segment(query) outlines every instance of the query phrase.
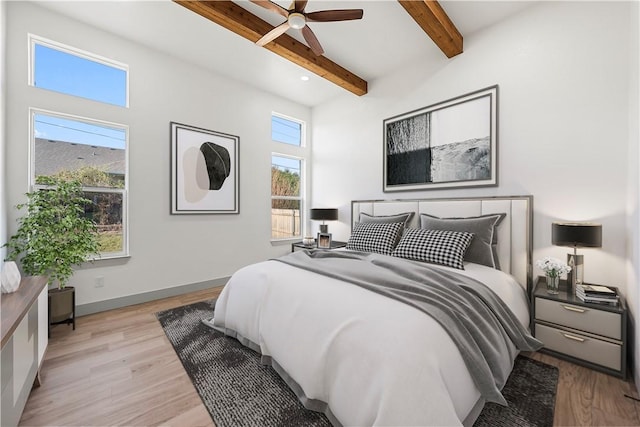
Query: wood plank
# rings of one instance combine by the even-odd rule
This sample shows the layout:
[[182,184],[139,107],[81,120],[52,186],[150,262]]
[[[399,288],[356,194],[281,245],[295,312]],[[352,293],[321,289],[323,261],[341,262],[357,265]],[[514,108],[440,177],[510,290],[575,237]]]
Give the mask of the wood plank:
[[463,52],[463,38],[451,20],[441,6],[436,0],[397,0],[449,59]]
[[[284,34],[263,47],[282,57],[359,96],[367,93],[367,82],[358,76],[323,56],[316,56],[307,46],[288,35]],[[254,43],[274,27],[231,1],[209,1],[173,0],[173,1],[215,23],[220,25]]]
[[204,405],[195,406],[187,411],[175,416],[167,420],[162,424],[166,427],[181,427],[187,425],[195,425],[200,426],[215,427],[215,426],[211,418]]
[[555,408],[554,425],[561,426],[640,425],[640,413],[634,409],[636,402],[623,396],[625,393],[636,396],[635,387],[631,378],[624,380],[565,361],[546,354],[535,352],[537,353],[523,353],[527,356],[559,368],[559,378]]
[[208,413],[155,316],[155,312],[217,297],[222,288],[214,288],[179,296],[78,318],[76,331],[64,325],[54,328],[42,370],[43,381],[41,387],[32,390],[20,423],[28,426],[69,425],[167,425],[193,426],[213,425]]
[[620,381],[614,377],[603,373],[595,373],[595,390],[610,390],[605,393],[595,393],[592,408],[592,417],[595,424],[601,424],[605,421],[617,425],[634,425],[638,418],[634,400],[625,398],[624,394],[632,395],[636,394],[630,388],[627,382],[620,383]]

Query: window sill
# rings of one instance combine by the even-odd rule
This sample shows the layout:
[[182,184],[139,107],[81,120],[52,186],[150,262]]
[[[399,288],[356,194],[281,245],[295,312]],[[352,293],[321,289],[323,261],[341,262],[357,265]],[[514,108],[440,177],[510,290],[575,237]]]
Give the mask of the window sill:
[[91,258],[86,261],[90,262],[97,262],[106,260],[127,259],[131,258],[131,254],[107,254],[109,255],[104,255],[97,257]]
[[290,245],[293,243],[300,242],[302,239],[302,237],[295,237],[291,238],[274,240],[271,240],[271,245],[273,246]]

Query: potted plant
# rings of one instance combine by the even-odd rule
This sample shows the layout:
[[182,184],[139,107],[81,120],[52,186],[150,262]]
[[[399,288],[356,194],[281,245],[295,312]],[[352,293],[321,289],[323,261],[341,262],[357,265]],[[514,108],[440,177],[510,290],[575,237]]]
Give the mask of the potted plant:
[[29,275],[48,275],[50,285],[56,284],[58,288],[49,290],[50,310],[50,320],[51,324],[66,322],[75,324],[75,299],[74,288],[66,286],[73,273],[73,267],[86,262],[90,256],[99,254],[98,249],[97,229],[93,221],[84,215],[84,206],[91,202],[84,198],[81,181],[39,176],[35,182],[42,187],[25,194],[29,201],[15,206],[19,210],[26,209],[26,215],[18,219],[19,226],[17,231],[4,246],[8,248],[7,260],[19,260],[24,272]]
[[547,292],[551,294],[559,294],[559,286],[560,276],[571,271],[571,267],[559,259],[551,257],[544,257],[546,258],[536,261],[537,267],[544,271],[546,277],[547,287]]

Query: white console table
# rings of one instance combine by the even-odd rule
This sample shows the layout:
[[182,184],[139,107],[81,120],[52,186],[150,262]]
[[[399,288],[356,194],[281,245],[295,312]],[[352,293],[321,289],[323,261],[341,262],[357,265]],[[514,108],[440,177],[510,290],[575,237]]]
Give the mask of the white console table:
[[1,366],[0,375],[1,390],[0,413],[0,426],[5,427],[17,426],[20,419],[34,382],[39,384],[39,372],[48,342],[48,299],[47,278],[42,276],[24,277],[17,291],[9,294],[1,294],[0,299],[0,320],[1,338],[0,361]]

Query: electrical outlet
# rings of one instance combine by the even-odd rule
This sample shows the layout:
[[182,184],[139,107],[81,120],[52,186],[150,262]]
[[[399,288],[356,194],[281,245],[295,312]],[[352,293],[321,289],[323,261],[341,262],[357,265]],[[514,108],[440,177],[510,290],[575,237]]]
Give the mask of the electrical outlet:
[[104,287],[104,277],[102,276],[98,276],[100,277],[96,277],[95,282],[95,288],[100,288]]

